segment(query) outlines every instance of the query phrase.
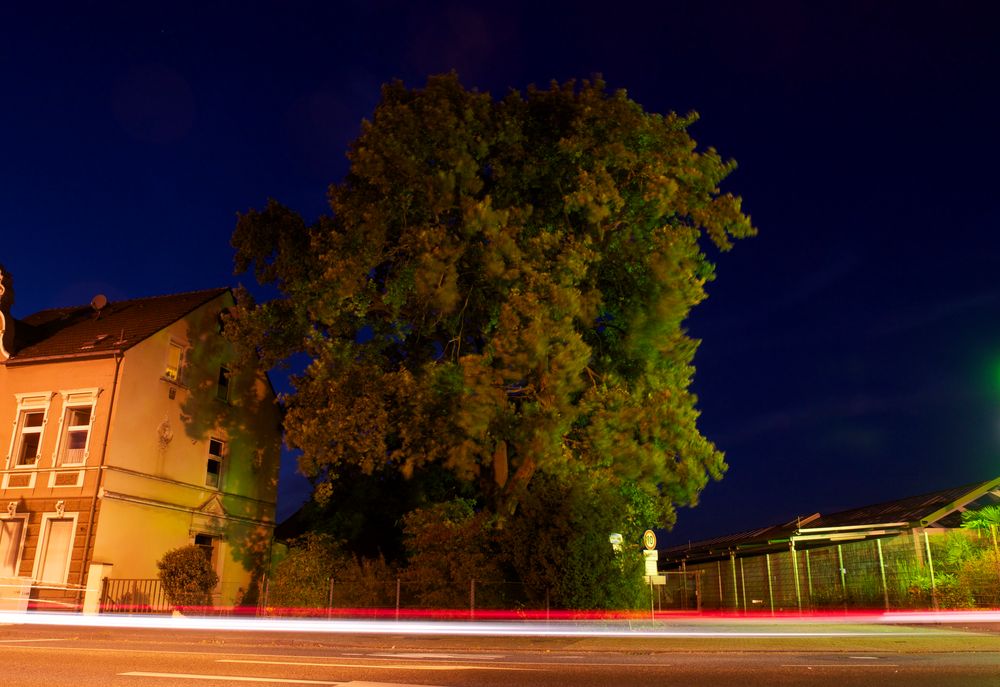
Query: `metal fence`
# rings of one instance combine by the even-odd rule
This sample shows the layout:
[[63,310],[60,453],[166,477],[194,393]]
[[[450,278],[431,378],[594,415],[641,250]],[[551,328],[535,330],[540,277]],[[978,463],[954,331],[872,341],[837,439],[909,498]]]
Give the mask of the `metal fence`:
[[173,606],[168,602],[159,579],[124,579],[104,578],[101,596],[100,607],[101,612],[122,613],[162,613],[172,611]]
[[[103,578],[100,600],[100,613],[171,613],[175,607],[169,602],[158,578]],[[246,602],[247,595],[242,587],[237,587],[235,583],[227,584],[222,582],[210,596],[210,606],[197,609],[200,614],[227,614],[234,611],[234,605],[222,599],[237,599],[236,603]],[[259,604],[255,595],[248,609],[238,605],[239,612],[255,612]]]
[[528,617],[540,617],[550,612],[549,591],[514,582],[470,579],[466,582],[443,585],[433,588],[398,577],[378,579],[353,580],[331,577],[323,580],[315,580],[305,588],[300,585],[293,590],[278,591],[266,579],[260,601],[263,612],[272,615],[314,615],[336,617],[400,618],[413,616],[465,618],[486,617],[500,612]]
[[[958,531],[948,534],[911,533],[890,538],[846,542],[815,548],[740,555],[666,571],[649,581],[645,606],[621,611],[630,614],[652,614],[717,610],[745,613],[890,608],[1000,608],[1000,554],[985,540],[971,532]],[[579,617],[584,612],[555,610],[551,591],[515,582],[477,579],[439,584],[385,575],[371,575],[354,579],[322,578],[282,585],[261,578],[249,606],[237,611],[270,615],[383,618],[420,617],[464,618],[517,617],[538,619],[554,617]],[[105,579],[101,597],[101,612],[160,613],[171,611],[158,579]],[[214,599],[215,608],[204,612],[228,613],[234,611]],[[246,595],[228,594],[221,598],[251,598]]]
[[453,581],[435,586],[401,577],[358,580],[330,578],[297,584],[291,587],[276,582],[273,587],[266,579],[261,597],[261,613],[269,615],[294,615],[335,617],[396,619],[414,617],[427,617],[457,619],[496,618],[552,619],[597,616],[648,617],[652,614],[680,611],[697,612],[701,610],[701,572],[670,572],[653,579],[644,589],[636,607],[611,610],[569,610],[557,607],[551,590],[518,582],[474,579],[462,582]]
[[773,612],[806,610],[944,608],[1000,608],[1000,556],[972,532],[955,531],[947,534],[912,533],[889,538],[840,543],[819,548],[796,550],[792,547],[784,551],[751,555],[734,553],[728,558],[705,563],[685,564],[684,570],[701,574],[701,603],[705,609],[750,612],[756,611]]

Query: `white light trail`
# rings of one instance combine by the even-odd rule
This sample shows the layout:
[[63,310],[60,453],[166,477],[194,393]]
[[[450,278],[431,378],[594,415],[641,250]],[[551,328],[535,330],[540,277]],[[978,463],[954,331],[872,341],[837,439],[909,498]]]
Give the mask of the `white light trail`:
[[[986,612],[889,613],[862,617],[781,618],[719,618],[649,621],[644,624],[601,621],[514,622],[333,620],[321,619],[171,616],[102,614],[97,615],[33,612],[0,612],[0,624],[105,628],[304,633],[317,634],[388,634],[401,635],[563,637],[707,638],[712,637],[764,638],[789,637],[854,637],[894,635],[927,635],[931,630],[905,631],[894,626],[949,623],[1000,623],[1000,611]],[[809,628],[809,626],[862,623],[869,628],[834,630]],[[871,625],[887,625],[873,630]]]

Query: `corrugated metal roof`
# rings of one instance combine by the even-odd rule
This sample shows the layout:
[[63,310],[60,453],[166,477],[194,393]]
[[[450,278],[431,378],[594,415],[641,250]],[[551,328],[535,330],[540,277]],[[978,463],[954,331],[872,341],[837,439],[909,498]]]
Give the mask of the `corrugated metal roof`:
[[[919,495],[843,511],[823,516],[808,524],[809,528],[837,527],[897,522],[904,522],[918,525],[922,519],[948,504],[960,499],[984,483],[974,484],[951,488],[927,494]],[[961,521],[960,514],[956,513],[958,525]]]
[[[1000,487],[1000,477],[991,480],[828,514],[795,519],[787,523],[760,528],[668,548],[661,550],[661,561],[709,560],[728,556],[732,553],[745,554],[755,550],[786,549],[791,536],[806,535],[831,528],[857,528],[859,536],[865,536],[864,528],[872,529],[871,536],[885,536],[885,530],[877,526],[903,523],[902,527],[920,527],[924,526],[957,527],[961,525],[961,507],[974,503],[981,506],[1000,502],[1000,498],[989,492]],[[924,523],[928,518],[933,518],[930,522]]]
[[106,354],[131,347],[185,316],[197,308],[227,292],[227,287],[171,295],[142,298],[110,303],[98,312],[89,305],[45,310],[16,321],[14,350],[8,364],[46,359]]

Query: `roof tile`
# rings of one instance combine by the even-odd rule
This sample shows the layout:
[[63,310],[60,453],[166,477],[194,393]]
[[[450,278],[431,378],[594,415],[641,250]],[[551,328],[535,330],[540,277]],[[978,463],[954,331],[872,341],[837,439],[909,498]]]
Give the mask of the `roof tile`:
[[13,363],[38,359],[81,356],[90,353],[97,354],[128,349],[210,301],[227,292],[227,287],[171,295],[142,298],[110,303],[98,312],[89,305],[43,310],[16,322],[14,354],[8,362]]

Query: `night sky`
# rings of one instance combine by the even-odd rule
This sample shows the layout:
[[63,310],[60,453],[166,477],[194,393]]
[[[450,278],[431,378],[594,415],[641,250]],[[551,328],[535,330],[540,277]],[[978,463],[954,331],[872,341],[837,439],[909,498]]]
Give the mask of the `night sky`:
[[[1000,16],[989,2],[503,2],[487,3],[355,2],[43,3],[0,3],[0,260],[14,276],[17,317],[48,307],[84,304],[99,292],[113,300],[253,282],[232,274],[231,234],[237,213],[275,198],[312,219],[325,210],[325,188],[346,173],[344,151],[378,101],[380,84],[395,78],[420,87],[428,74],[456,70],[465,85],[494,93],[599,73],[650,111],[700,112],[692,137],[740,164],[722,188],[740,195],[761,233],[716,258],[718,277],[688,323],[691,334],[703,341],[696,360],[701,430],[725,452],[731,468],[722,482],[709,484],[697,509],[683,509],[670,542],[687,541],[1000,476],[1000,132]],[[287,455],[278,517],[291,514],[305,494]]]

